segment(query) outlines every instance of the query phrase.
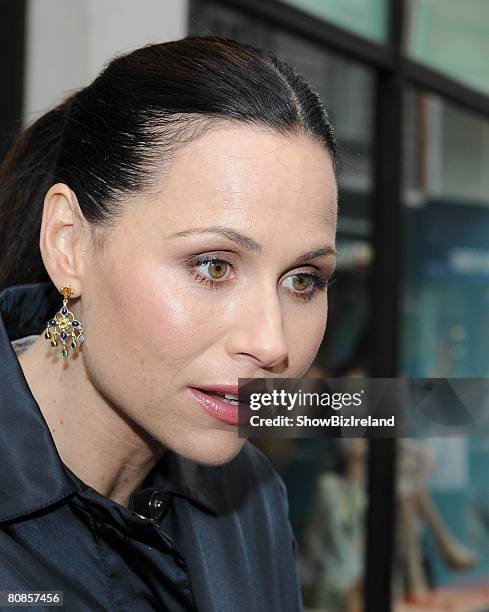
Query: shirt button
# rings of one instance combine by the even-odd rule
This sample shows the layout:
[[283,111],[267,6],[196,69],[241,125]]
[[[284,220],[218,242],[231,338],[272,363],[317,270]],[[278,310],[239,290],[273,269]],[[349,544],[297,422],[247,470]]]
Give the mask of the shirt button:
[[149,502],[149,509],[151,518],[157,521],[161,518],[167,507],[169,502],[169,496],[164,496],[158,491],[154,491],[151,496]]

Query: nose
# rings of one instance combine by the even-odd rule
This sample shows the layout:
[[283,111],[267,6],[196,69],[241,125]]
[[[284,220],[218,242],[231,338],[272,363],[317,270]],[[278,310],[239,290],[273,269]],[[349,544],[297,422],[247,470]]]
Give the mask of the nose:
[[288,367],[288,349],[284,329],[283,313],[279,298],[275,289],[271,289],[266,294],[263,290],[248,300],[242,302],[240,308],[236,310],[236,324],[228,335],[227,344],[227,352],[235,359],[246,359],[263,369],[273,369],[274,373],[279,373]]

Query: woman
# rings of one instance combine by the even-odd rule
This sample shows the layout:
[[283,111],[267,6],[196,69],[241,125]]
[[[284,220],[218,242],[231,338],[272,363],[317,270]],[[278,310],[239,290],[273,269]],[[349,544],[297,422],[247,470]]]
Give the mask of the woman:
[[236,432],[238,378],[301,377],[313,361],[325,331],[327,308],[326,286],[334,268],[337,197],[334,137],[323,102],[304,80],[270,53],[216,37],[189,37],[182,40],[148,46],[113,60],[94,82],[39,119],[22,135],[3,164],[1,179],[1,261],[0,390],[0,591],[63,591],[67,610],[196,610],[293,611],[302,609],[294,562],[295,544],[288,521],[286,489],[266,457]]

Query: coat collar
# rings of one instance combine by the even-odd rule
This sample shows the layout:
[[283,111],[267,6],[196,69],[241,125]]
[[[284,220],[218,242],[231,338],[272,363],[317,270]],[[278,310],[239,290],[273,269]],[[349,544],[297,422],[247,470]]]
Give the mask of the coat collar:
[[[81,481],[72,478],[62,462],[47,424],[29,388],[16,354],[23,342],[29,342],[28,336],[41,334],[50,318],[60,305],[61,295],[51,283],[35,283],[9,287],[0,292],[0,395],[0,493],[0,523],[45,508],[62,500],[79,491]],[[214,513],[219,513],[219,469],[199,465],[168,450],[160,460],[151,473],[152,486],[170,485],[171,490]]]

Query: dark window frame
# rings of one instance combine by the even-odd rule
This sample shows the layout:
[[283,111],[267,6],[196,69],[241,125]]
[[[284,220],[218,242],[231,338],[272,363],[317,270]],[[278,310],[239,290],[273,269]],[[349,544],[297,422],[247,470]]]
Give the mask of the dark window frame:
[[25,53],[26,0],[0,0],[0,77],[3,85],[0,100],[0,161],[2,160],[17,133],[21,128],[24,90]]

